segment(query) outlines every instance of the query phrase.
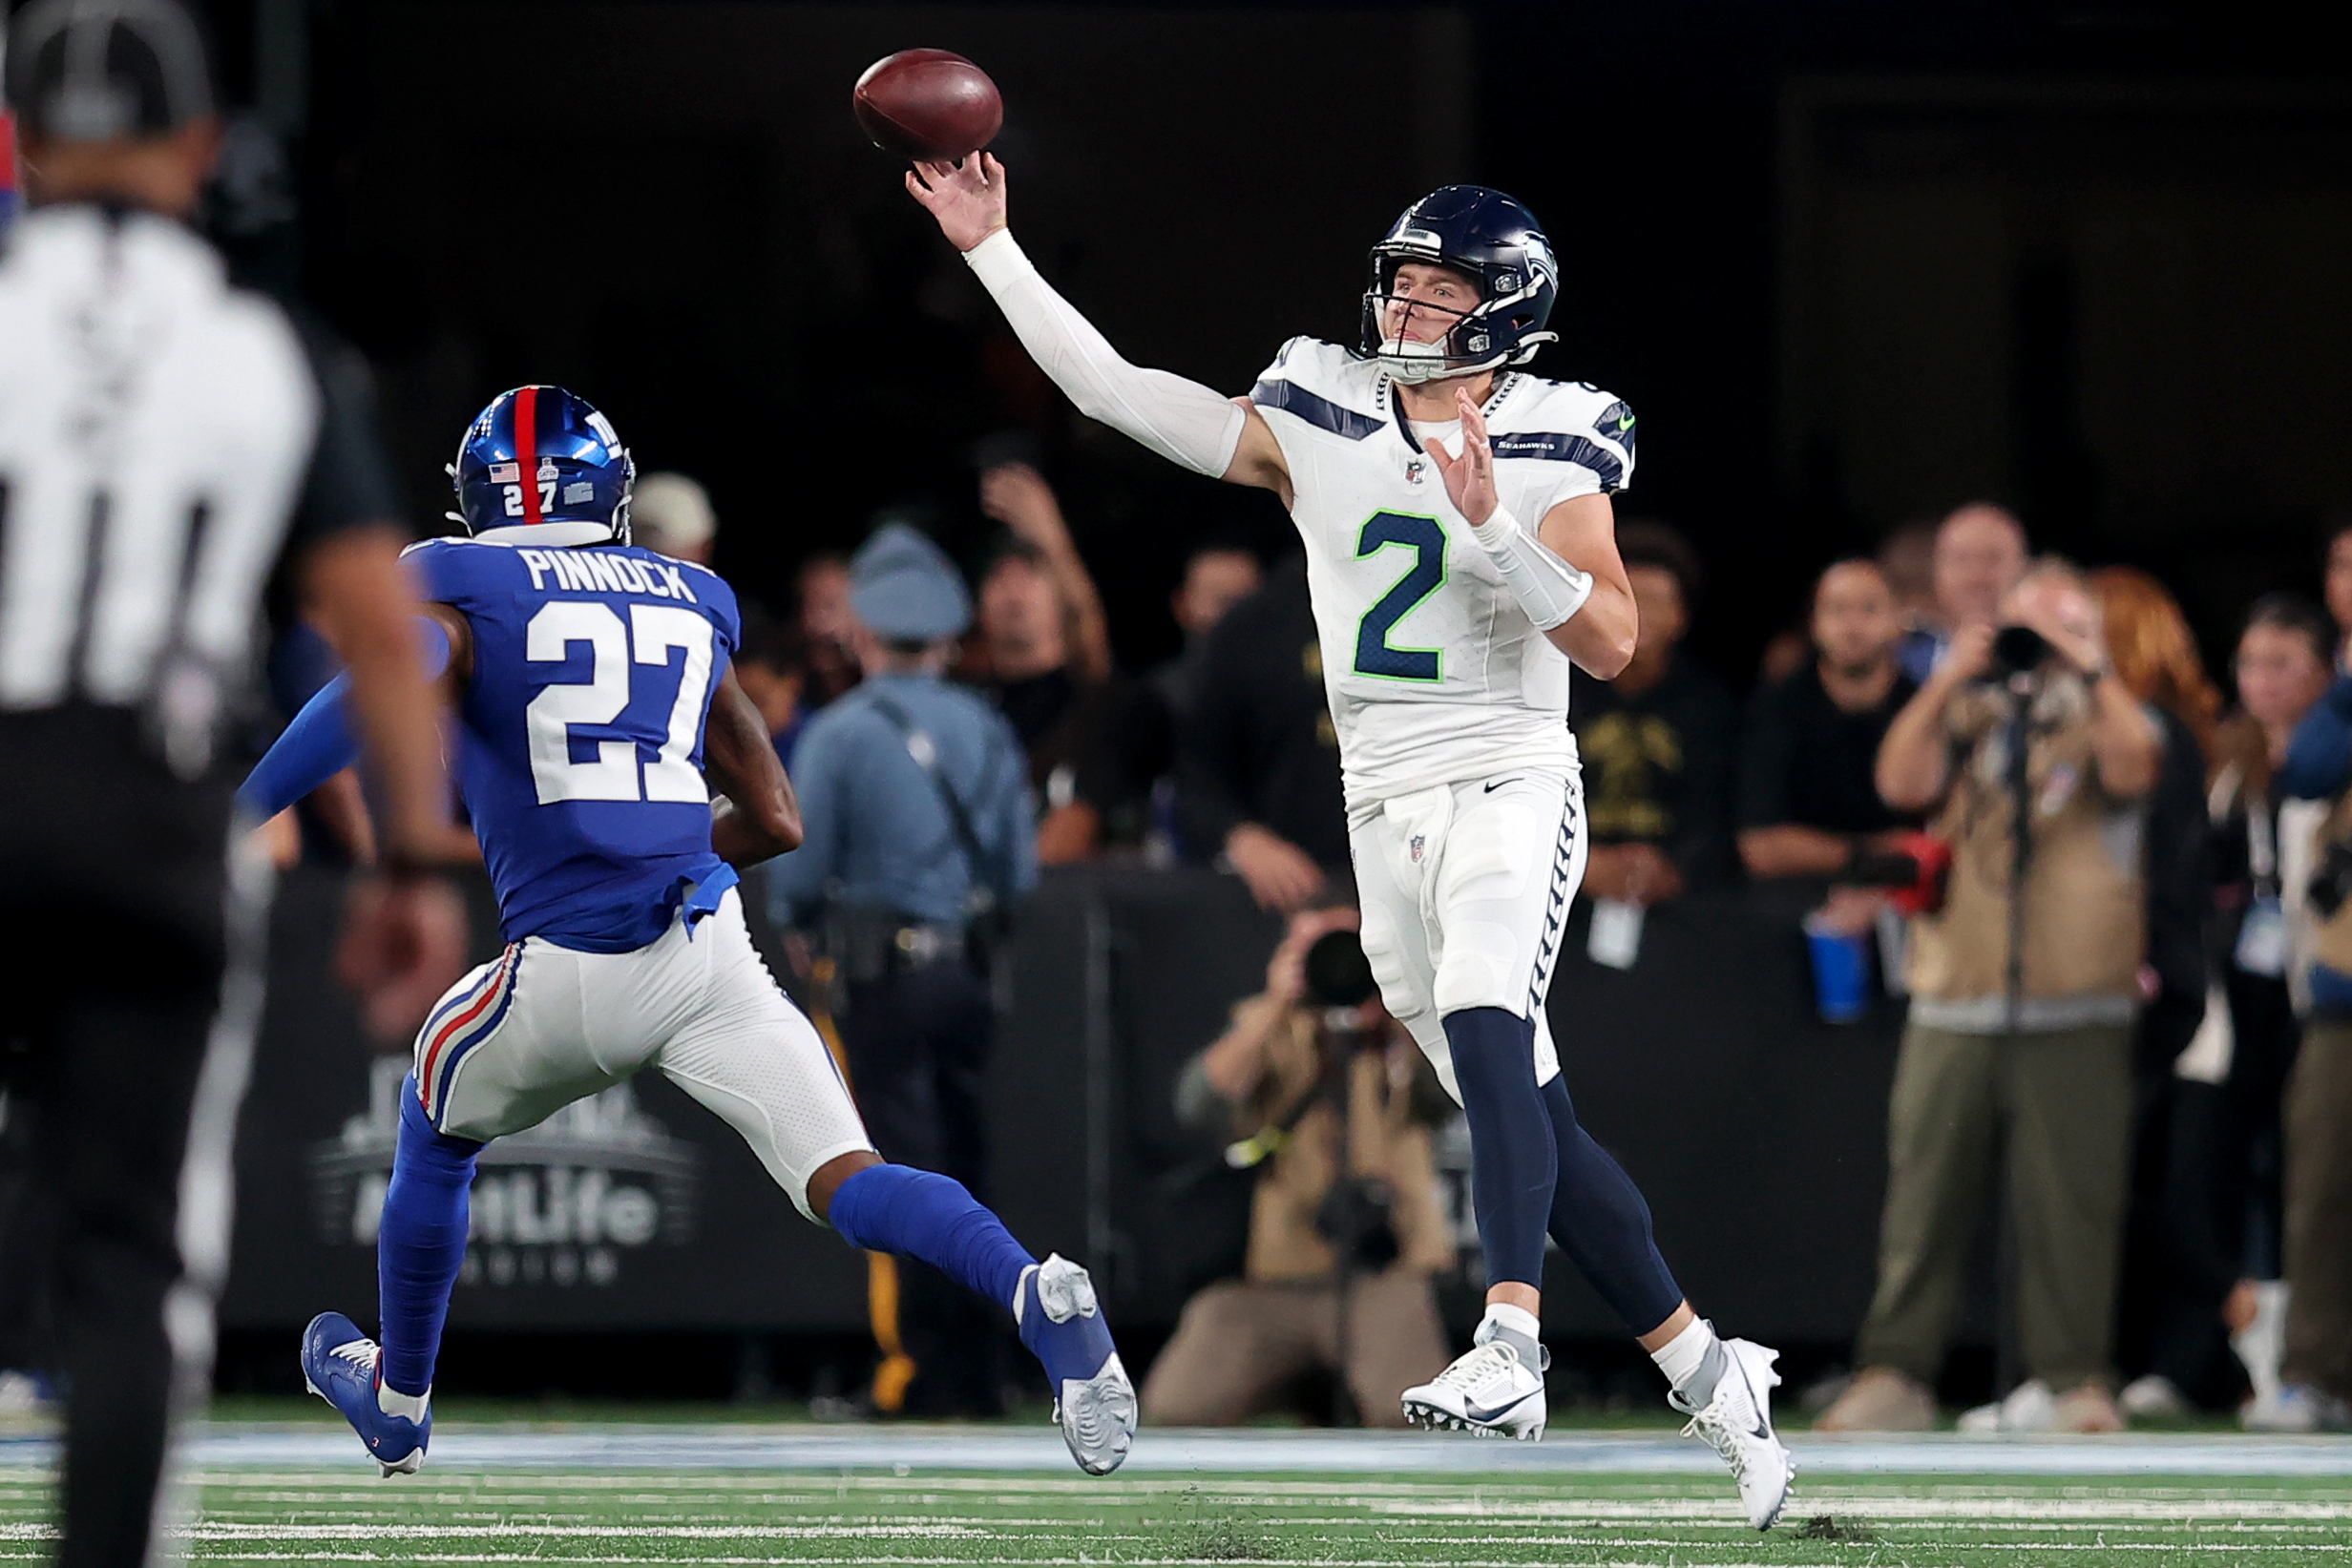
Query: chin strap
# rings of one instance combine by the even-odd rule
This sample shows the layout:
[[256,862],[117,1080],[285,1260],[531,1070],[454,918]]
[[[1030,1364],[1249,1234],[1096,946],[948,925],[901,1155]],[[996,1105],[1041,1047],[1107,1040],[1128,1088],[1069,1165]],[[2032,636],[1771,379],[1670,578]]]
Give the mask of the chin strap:
[[1530,533],[1507,509],[1499,504],[1484,524],[1471,524],[1471,534],[1487,553],[1510,592],[1537,629],[1547,632],[1567,621],[1584,606],[1593,590],[1593,575],[1567,563]]

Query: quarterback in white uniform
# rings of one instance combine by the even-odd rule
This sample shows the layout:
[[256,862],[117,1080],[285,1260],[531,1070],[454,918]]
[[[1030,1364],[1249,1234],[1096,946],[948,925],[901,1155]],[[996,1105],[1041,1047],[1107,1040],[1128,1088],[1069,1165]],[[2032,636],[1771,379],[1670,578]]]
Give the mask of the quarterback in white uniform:
[[1483,186],[1446,186],[1413,204],[1374,249],[1358,347],[1293,338],[1243,399],[1126,362],[1038,274],[1008,232],[1004,168],[983,153],[956,164],[919,163],[906,182],[989,290],[1030,353],[1080,409],[1188,469],[1280,495],[1302,535],[1331,711],[1338,738],[1366,949],[1390,1011],[1410,1030],[1469,1118],[1475,1152],[1474,1195],[1491,1286],[1473,1349],[1402,1398],[1409,1420],[1488,1434],[1537,1438],[1546,1419],[1538,1313],[1546,1229],[1660,1364],[1673,1403],[1732,1467],[1754,1524],[1767,1529],[1784,1507],[1792,1467],[1769,1422],[1774,1351],[1716,1335],[1684,1300],[1651,1241],[1648,1209],[1623,1171],[1577,1124],[1544,1020],[1544,998],[1586,850],[1576,749],[1565,722],[1571,661],[1606,679],[1631,658],[1637,625],[1608,501],[1634,466],[1634,417],[1625,403],[1586,385],[1547,381],[1516,370],[1542,346],[1559,278],[1552,248],[1523,206]]

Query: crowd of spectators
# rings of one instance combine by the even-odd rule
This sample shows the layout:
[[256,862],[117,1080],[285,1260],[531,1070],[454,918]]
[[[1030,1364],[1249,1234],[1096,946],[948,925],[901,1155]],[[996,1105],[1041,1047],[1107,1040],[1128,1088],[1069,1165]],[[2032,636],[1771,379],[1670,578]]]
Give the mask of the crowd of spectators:
[[[1855,1348],[1858,1374],[1823,1391],[1829,1428],[1925,1426],[1981,1220],[1999,1194],[2008,1205],[2018,1386],[1971,1420],[2007,1429],[2114,1430],[2128,1418],[2242,1405],[2251,1424],[2300,1431],[2352,1420],[2352,692],[2340,628],[2352,624],[2352,530],[2328,554],[2323,609],[2287,594],[2261,598],[2245,617],[2225,701],[2173,596],[2144,572],[2039,558],[2010,512],[1975,503],[1893,532],[1876,556],[1837,559],[1814,580],[1802,623],[1768,644],[1744,701],[1685,648],[1706,589],[1697,554],[1667,524],[1628,519],[1618,536],[1641,619],[1633,660],[1613,682],[1575,675],[1571,704],[1591,845],[1583,891],[1619,934],[1596,961],[1637,965],[1641,911],[1743,881],[1798,889],[1807,934],[1875,943],[1879,987],[1908,1008],[1892,1097],[1876,1293]],[[1025,756],[1037,862],[1211,866],[1294,922],[1267,984],[1186,1074],[1180,1111],[1189,1124],[1288,1145],[1263,1171],[1242,1271],[1195,1301],[1145,1398],[1165,1419],[1246,1419],[1290,1373],[1319,1363],[1370,1418],[1394,1412],[1390,1369],[1436,1360],[1428,1280],[1454,1253],[1428,1217],[1427,1096],[1379,1017],[1344,1072],[1318,1067],[1316,1012],[1297,993],[1300,945],[1341,923],[1351,879],[1335,743],[1303,563],[1208,536],[1180,560],[1166,599],[1174,656],[1129,675],[1053,487],[1035,467],[1008,461],[979,475],[977,505],[1002,531],[971,575],[975,615],[947,669],[999,712]],[[788,764],[809,721],[863,679],[849,559],[825,554],[804,562],[776,613],[748,612],[736,670]],[[1397,1202],[1379,1261],[1337,1286],[1323,1204],[1354,1164]],[[640,488],[638,528],[653,548],[708,560],[719,521],[694,480],[661,473]],[[1240,1325],[1263,1364],[1178,1351],[1232,1339]]]
[[[1705,592],[1698,556],[1670,526],[1633,518],[1618,531],[1641,621],[1634,659],[1613,682],[1576,676],[1571,704],[1592,844],[1584,892],[1636,918],[1616,964],[1637,963],[1640,911],[1744,878],[1810,887],[1808,932],[1879,936],[1884,990],[1910,1000],[1894,1092],[1878,1288],[1830,1427],[1925,1425],[1978,1224],[1998,1191],[2009,1205],[2020,1383],[1979,1425],[2085,1430],[2246,1398],[2258,1425],[2340,1424],[2349,1386],[2333,1340],[2288,1325],[2298,1235],[2352,1227],[2323,1194],[2298,1207],[2280,1116],[2304,1026],[2352,1051],[2351,981],[2304,996],[2289,951],[2296,925],[2327,933],[2293,881],[2320,812],[2297,816],[2293,796],[2333,800],[2352,774],[2352,719],[2330,755],[2291,766],[2298,727],[2328,693],[2338,637],[2317,606],[2276,596],[2253,607],[2237,651],[2234,705],[2209,680],[2178,604],[2147,574],[2034,557],[2020,521],[1989,504],[1895,530],[1877,557],[1836,560],[1815,580],[1804,624],[1767,648],[1746,706],[1683,646]],[[1116,669],[1101,600],[1045,478],[1011,463],[982,475],[980,505],[1006,532],[976,575],[977,618],[956,666],[1007,718],[1028,755],[1040,863],[1208,864],[1240,877],[1260,906],[1300,917],[1269,985],[1187,1077],[1187,1117],[1261,1127],[1301,1099],[1312,1039],[1282,977],[1322,908],[1345,894],[1347,853],[1336,758],[1303,565],[1209,540],[1186,557],[1168,601],[1182,652],[1137,678]],[[1192,1328],[1292,1306],[1281,1356],[1194,1379],[1176,1357],[1154,1400],[1193,1419],[1244,1418],[1276,1372],[1319,1360],[1349,1383],[1388,1375],[1347,1363],[1423,1336],[1423,1263],[1375,1273],[1397,1309],[1347,1349],[1298,1281],[1329,1270],[1312,1225],[1266,1225],[1240,1277],[1194,1302]],[[745,682],[788,749],[799,724],[855,676],[824,650],[851,642],[836,558],[804,569],[794,616],[746,633]],[[1320,1202],[1330,1168],[1268,1177],[1260,1205]],[[2328,561],[2329,609],[2352,616],[2352,533]],[[2315,1192],[2344,1179],[2313,1156]]]

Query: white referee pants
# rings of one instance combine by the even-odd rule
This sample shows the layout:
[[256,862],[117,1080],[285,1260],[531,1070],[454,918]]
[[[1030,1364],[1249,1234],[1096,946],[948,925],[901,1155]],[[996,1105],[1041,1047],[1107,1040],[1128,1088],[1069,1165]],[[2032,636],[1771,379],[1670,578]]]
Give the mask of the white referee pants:
[[737,890],[728,890],[719,909],[689,930],[681,918],[646,948],[624,953],[582,952],[530,936],[463,978],[430,1013],[415,1045],[415,1075],[424,1107],[436,1128],[452,1136],[486,1141],[536,1124],[559,1109],[651,1066],[735,1128],[802,1213],[808,1218],[808,1181],[830,1160],[873,1147],[830,1053],[811,1024],[778,989],[749,938]]
[[1361,937],[1387,1009],[1413,1035],[1449,1093],[1460,1100],[1441,1021],[1447,1014],[1474,1008],[1498,1008],[1533,1021],[1536,1081],[1546,1082],[1560,1071],[1544,1007],[1572,898],[1583,875],[1586,851],[1581,775],[1528,771],[1444,785],[1383,802],[1352,824],[1351,844],[1362,910]]

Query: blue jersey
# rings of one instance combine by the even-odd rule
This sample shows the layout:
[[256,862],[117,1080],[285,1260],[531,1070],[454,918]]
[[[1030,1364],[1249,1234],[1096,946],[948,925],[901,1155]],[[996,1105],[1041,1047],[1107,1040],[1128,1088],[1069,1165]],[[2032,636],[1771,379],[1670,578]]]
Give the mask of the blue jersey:
[[709,793],[702,773],[705,721],[713,693],[741,637],[734,593],[708,570],[629,546],[534,548],[443,537],[411,547],[407,555],[423,597],[459,609],[472,624],[475,666],[463,700],[457,778],[498,899],[506,941],[536,934],[568,948],[598,952],[630,951],[656,940],[673,916],[683,886],[701,883],[722,866],[712,847]]

